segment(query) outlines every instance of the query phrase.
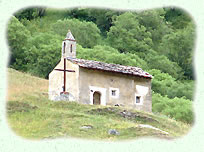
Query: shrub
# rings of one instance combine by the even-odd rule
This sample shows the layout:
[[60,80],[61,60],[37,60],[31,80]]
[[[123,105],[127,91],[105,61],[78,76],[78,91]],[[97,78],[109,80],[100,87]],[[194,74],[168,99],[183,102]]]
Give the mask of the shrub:
[[167,95],[170,98],[180,97],[184,97],[190,100],[194,99],[193,98],[194,82],[189,80],[184,81],[176,81],[176,79],[171,76],[167,73],[163,73],[159,70],[153,69],[148,71],[150,74],[154,76],[154,77],[152,81],[152,90],[157,93],[161,94],[163,96]]
[[188,123],[192,123],[193,121],[193,120],[192,101],[188,100],[189,99],[174,97],[176,98],[171,99],[166,96],[161,96],[161,95],[157,93],[153,93],[152,98],[153,108],[152,106],[153,112],[158,112],[162,114],[166,115],[177,120],[182,121]]

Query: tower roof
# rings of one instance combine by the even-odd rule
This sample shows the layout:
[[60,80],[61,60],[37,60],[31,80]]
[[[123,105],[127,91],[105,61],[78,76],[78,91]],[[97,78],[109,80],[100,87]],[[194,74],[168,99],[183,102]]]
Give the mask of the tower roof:
[[72,40],[76,41],[75,40],[75,39],[72,34],[70,30],[69,29],[65,39]]

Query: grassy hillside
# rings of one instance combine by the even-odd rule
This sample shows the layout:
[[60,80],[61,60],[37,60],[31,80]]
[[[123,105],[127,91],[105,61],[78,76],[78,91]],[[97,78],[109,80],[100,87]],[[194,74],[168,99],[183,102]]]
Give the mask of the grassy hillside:
[[[31,139],[55,138],[60,137],[78,137],[88,139],[116,140],[121,139],[134,139],[140,137],[144,137],[148,136],[169,139],[184,135],[190,130],[190,125],[170,119],[164,116],[141,112],[130,109],[125,109],[120,107],[100,106],[82,105],[75,102],[55,102],[48,100],[48,80],[35,77],[28,74],[22,73],[12,69],[8,69],[8,90],[7,115],[9,124],[13,131],[20,136]],[[112,135],[107,132],[111,129],[116,129],[119,133],[119,135]],[[150,125],[157,128],[157,129],[145,127],[145,125]],[[90,127],[91,125],[91,129],[84,128],[81,126]]]

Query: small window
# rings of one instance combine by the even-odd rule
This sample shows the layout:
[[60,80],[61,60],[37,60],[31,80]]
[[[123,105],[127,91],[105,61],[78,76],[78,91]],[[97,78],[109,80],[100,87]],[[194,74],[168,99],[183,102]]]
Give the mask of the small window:
[[143,103],[143,97],[139,94],[135,94],[135,104],[138,105],[142,105]]
[[112,90],[112,96],[116,96],[116,90]]
[[112,88],[108,89],[110,90],[110,97],[113,98],[118,98],[119,96],[119,89],[117,88]]
[[65,54],[66,43],[64,41],[63,50],[63,54]]
[[72,43],[70,46],[70,51],[72,54]]
[[140,99],[141,97],[140,96],[136,96],[136,104],[139,104],[141,102]]

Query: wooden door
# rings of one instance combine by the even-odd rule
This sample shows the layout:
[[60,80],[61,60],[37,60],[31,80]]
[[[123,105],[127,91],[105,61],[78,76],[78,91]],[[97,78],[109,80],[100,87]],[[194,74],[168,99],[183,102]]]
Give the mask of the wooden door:
[[98,105],[102,104],[101,103],[100,99],[101,97],[101,96],[100,92],[96,92],[98,91],[94,92],[93,97],[93,104]]

